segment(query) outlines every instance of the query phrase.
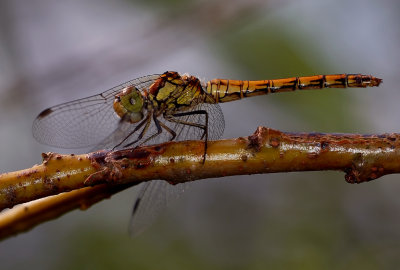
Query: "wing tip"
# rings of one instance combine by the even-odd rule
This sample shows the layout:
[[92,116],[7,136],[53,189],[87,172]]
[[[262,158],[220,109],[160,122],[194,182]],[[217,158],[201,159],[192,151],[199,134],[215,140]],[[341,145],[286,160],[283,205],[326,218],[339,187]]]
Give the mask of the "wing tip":
[[37,119],[41,119],[45,117],[54,111],[50,108],[48,108],[44,110],[37,116]]

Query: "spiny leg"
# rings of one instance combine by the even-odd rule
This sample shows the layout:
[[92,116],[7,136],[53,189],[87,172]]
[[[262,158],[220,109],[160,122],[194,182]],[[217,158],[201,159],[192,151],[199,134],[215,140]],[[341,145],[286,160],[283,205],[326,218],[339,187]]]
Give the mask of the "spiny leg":
[[[149,114],[144,121],[140,122],[141,126],[144,125],[141,123],[145,123],[145,125],[144,127],[135,141],[129,143],[125,145],[124,146],[124,147],[128,147],[136,143],[141,140],[144,135],[147,131],[150,125],[151,121],[151,119],[150,114]],[[135,130],[130,133],[119,145],[120,145],[125,141],[126,141],[128,137],[132,135],[135,131],[136,130],[140,129],[139,128],[135,128]]]
[[[156,115],[154,113],[153,116],[153,120],[156,126],[157,130],[157,132],[149,137],[143,141],[140,145],[144,145],[144,144],[162,133],[161,122],[158,120]],[[144,134],[141,134],[142,136],[139,135],[140,138],[134,142],[124,146],[126,146],[126,147],[134,143],[135,143],[142,138]],[[150,125],[150,120],[149,123]],[[148,127],[147,125],[147,127],[146,130]]]
[[[113,150],[120,146],[131,136],[138,130],[146,123],[147,126],[149,123],[150,115],[148,115],[145,119],[136,126],[134,130],[127,135],[122,141],[115,146],[114,145]],[[130,145],[137,142],[140,138],[129,144]],[[139,138],[141,134],[143,137],[144,134],[142,134],[144,132],[142,131],[140,135],[139,134]],[[144,129],[146,129],[145,127]]]
[[159,121],[159,124],[168,132],[172,135],[172,138],[169,140],[172,141],[174,140],[176,136],[176,132],[174,131],[166,125],[163,122]]
[[[205,162],[206,158],[208,139],[208,115],[207,111],[203,110],[195,110],[197,111],[193,111],[180,113],[173,114],[172,116],[164,116],[164,118],[168,121],[177,123],[190,126],[197,127],[204,130],[202,137],[201,135],[201,139],[205,138],[205,145],[204,150],[203,163]],[[189,122],[176,119],[173,117],[180,117],[192,115],[197,115],[199,114],[204,114],[205,116],[205,125]]]

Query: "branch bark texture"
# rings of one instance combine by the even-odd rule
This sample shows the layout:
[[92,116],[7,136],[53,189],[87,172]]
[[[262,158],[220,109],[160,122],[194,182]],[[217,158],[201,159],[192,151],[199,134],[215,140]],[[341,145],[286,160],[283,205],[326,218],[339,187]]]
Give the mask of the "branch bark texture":
[[[376,135],[306,133],[287,133],[260,126],[253,135],[229,140],[212,141],[208,143],[206,160],[203,164],[204,141],[170,142],[158,145],[115,151],[100,151],[82,155],[63,155],[52,153],[43,154],[43,163],[29,169],[0,175],[0,210],[22,203],[72,190],[81,190],[78,192],[61,194],[57,197],[47,197],[47,206],[34,213],[42,215],[47,209],[53,213],[49,219],[76,208],[86,208],[81,205],[90,205],[127,187],[146,181],[158,179],[168,181],[171,185],[200,179],[239,175],[282,172],[335,170],[344,172],[346,181],[350,183],[360,183],[376,179],[384,175],[400,172],[400,134],[395,133]],[[19,214],[10,219],[13,209],[3,212],[0,216],[0,231],[4,229],[2,221],[8,219],[8,226],[24,215],[19,207]],[[70,207],[53,208],[54,204],[58,204],[63,199]],[[91,199],[96,193],[96,201]],[[94,189],[87,188],[94,185]]]

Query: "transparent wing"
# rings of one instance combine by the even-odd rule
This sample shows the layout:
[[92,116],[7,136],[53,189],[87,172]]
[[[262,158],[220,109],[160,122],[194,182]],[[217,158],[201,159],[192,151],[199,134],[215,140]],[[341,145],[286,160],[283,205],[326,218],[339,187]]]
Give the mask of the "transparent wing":
[[[95,145],[91,151],[93,151],[101,149],[113,149],[118,150],[123,148],[125,147],[116,147],[119,143],[123,141],[130,133],[134,131],[134,130],[140,123],[141,122],[135,123],[131,123],[127,121],[119,121],[118,125],[111,134],[110,134],[102,141]],[[136,133],[131,136],[137,136],[138,132],[134,132]],[[147,112],[145,112],[145,117],[147,116]]]
[[166,201],[166,195],[165,191],[167,183],[164,181],[158,180],[154,180],[149,182],[143,183],[140,191],[138,196],[135,201],[132,212],[132,216],[130,222],[129,228],[129,232],[131,236],[135,236],[143,232],[146,228],[152,224],[155,220],[162,212],[165,207]]
[[113,105],[113,101],[116,94],[126,87],[132,85],[141,90],[150,86],[160,75],[149,75],[132,80],[108,90],[100,94],[77,100],[65,103],[51,107],[43,111],[34,121],[32,129],[34,138],[41,143],[62,148],[80,148],[97,145],[101,142],[116,130],[122,122],[114,112]]
[[[211,140],[219,139],[223,133],[225,125],[223,114],[219,104],[211,104],[201,103],[191,109],[190,112],[193,112],[201,110],[205,110],[208,114],[208,139]],[[157,119],[176,133],[175,141],[192,140],[198,140],[202,137],[204,130],[197,127],[169,121],[161,116]],[[180,117],[174,117],[182,122],[204,125],[206,124],[206,118],[204,114],[193,114]],[[172,136],[169,132],[163,129],[161,134],[146,142],[144,145],[149,145],[161,143],[171,140]],[[142,143],[153,135],[157,133],[157,128],[153,120],[152,121],[150,127],[143,138],[134,145],[142,145]],[[110,136],[104,144],[106,146],[111,146],[120,143],[113,138],[119,138],[119,136]],[[139,134],[139,132],[137,132],[128,138],[123,145],[136,141]],[[134,126],[128,127],[131,132]],[[125,134],[129,134],[128,130]]]
[[154,223],[154,222],[173,200],[179,197],[187,188],[186,182],[184,183],[173,186],[162,180],[155,180],[141,184],[142,188],[135,202],[132,213],[132,217],[130,221],[129,231],[131,236],[137,236]]
[[[138,235],[154,222],[157,218],[166,208],[168,204],[179,197],[190,186],[190,182],[174,185],[169,185],[166,181],[156,180],[155,181],[145,182],[135,202],[130,224],[130,234],[134,236]],[[209,116],[208,124],[209,140],[215,140],[222,136],[224,129],[224,120],[221,108],[218,104],[199,104],[190,111],[206,110]],[[177,133],[176,140],[196,140],[201,138],[203,134],[203,130],[193,126],[170,122],[164,119],[159,119],[165,124]],[[183,122],[194,123],[205,125],[206,122],[204,114],[192,114],[180,118]],[[150,144],[168,141],[172,136],[163,129],[163,133],[145,144]],[[152,131],[156,133],[156,128],[152,125]]]
[[[205,110],[208,115],[208,140],[216,140],[222,137],[224,131],[225,125],[224,117],[221,109],[219,105],[216,104],[200,103],[190,111],[196,111]],[[187,125],[165,121],[163,122],[177,133],[176,141],[189,140],[200,140],[203,134],[203,130],[199,128]],[[205,125],[207,120],[203,114],[194,114],[181,117],[175,117],[184,122],[195,123]]]

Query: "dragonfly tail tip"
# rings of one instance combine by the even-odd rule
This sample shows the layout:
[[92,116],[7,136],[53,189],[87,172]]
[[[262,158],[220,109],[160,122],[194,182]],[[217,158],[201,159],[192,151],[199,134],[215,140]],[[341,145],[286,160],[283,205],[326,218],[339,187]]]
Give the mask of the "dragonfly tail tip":
[[384,81],[381,79],[376,77],[372,77],[371,84],[371,86],[378,86]]

